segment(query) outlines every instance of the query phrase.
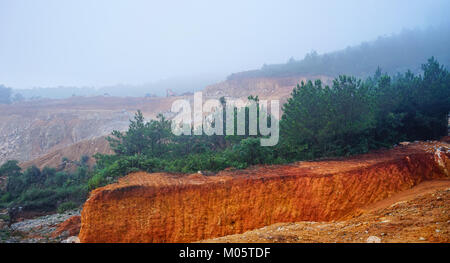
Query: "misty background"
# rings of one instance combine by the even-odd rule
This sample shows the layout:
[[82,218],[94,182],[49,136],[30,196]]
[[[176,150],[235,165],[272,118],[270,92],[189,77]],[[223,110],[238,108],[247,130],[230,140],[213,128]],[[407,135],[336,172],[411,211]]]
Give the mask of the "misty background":
[[[288,74],[324,74],[333,75],[345,73],[363,76],[370,74],[378,65],[391,74],[424,63],[426,58],[434,54],[443,65],[449,65],[449,18],[450,2],[445,0],[419,1],[415,0],[339,1],[218,1],[181,1],[107,0],[69,0],[65,1],[49,0],[0,0],[0,83],[29,98],[35,96],[59,98],[74,95],[100,95],[106,93],[117,96],[165,95],[166,87],[178,93],[199,90],[210,84],[239,76],[282,76]],[[359,58],[362,54],[368,54],[358,67],[351,58]]]

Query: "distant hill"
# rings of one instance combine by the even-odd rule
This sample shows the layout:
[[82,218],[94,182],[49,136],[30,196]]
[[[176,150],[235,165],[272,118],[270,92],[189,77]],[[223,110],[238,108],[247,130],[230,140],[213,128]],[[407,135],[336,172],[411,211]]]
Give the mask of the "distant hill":
[[370,42],[364,42],[357,46],[347,48],[343,50],[327,53],[320,55],[313,51],[305,56],[303,60],[296,60],[292,57],[286,64],[279,64],[265,65],[260,69],[231,74],[227,79],[234,80],[249,78],[261,78],[286,77],[300,75],[306,76],[311,75],[320,75],[337,76],[341,74],[353,75],[359,77],[365,77],[373,74],[379,65],[384,73],[385,72],[392,74],[399,72],[403,72],[409,69],[414,72],[420,72],[420,65],[426,62],[429,57],[434,56],[442,64],[448,67],[450,64],[450,25],[422,30],[405,30],[398,34],[390,36],[384,36]]
[[166,89],[170,89],[174,92],[179,95],[189,92],[199,91],[208,85],[215,83],[224,79],[225,75],[215,74],[203,74],[205,75],[191,76],[173,77],[145,84],[138,85],[124,84],[119,84],[111,86],[97,87],[71,87],[67,86],[53,87],[38,87],[27,89],[14,89],[13,94],[20,94],[26,99],[41,99],[43,98],[58,99],[68,98],[74,96],[106,96],[125,97],[166,96]]

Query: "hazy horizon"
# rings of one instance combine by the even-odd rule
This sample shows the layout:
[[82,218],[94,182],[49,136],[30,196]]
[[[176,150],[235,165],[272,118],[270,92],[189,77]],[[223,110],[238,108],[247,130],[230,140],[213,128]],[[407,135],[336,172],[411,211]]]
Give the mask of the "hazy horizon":
[[263,64],[284,63],[291,57],[302,59],[306,53],[315,50],[320,54],[335,51],[383,36],[399,33],[405,29],[424,29],[449,24],[450,20],[446,14],[450,7],[450,2],[445,0],[423,1],[294,1],[271,2],[263,1],[228,1],[220,3],[211,3],[207,1],[151,3],[147,1],[50,1],[5,0],[0,3],[0,83],[15,89],[25,89],[36,87],[74,86],[79,87],[102,87],[120,84],[139,85],[171,79],[205,76],[225,77],[231,73],[260,68]]

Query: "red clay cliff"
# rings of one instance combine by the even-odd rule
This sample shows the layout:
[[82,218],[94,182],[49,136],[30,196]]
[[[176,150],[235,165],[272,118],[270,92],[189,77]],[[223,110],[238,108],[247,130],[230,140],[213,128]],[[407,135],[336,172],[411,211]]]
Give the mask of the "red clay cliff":
[[200,174],[189,175],[133,173],[121,179],[116,183],[94,190],[85,204],[81,216],[81,231],[79,237],[81,242],[189,242],[235,234],[281,222],[312,221],[329,221],[342,219],[358,209],[386,198],[398,192],[409,189],[423,181],[449,177],[450,162],[447,143],[416,143],[390,150],[376,152],[351,158],[312,162],[301,162],[291,165],[266,166],[254,167],[246,170],[224,171],[214,176],[204,176]]

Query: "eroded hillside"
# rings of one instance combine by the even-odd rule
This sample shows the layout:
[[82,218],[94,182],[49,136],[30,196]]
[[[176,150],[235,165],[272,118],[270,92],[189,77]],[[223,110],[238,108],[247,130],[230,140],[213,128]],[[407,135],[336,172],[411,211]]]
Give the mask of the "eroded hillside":
[[[52,167],[58,170],[72,170],[77,168],[76,162],[80,160],[80,157],[85,156],[90,157],[97,153],[108,154],[112,154],[113,152],[109,145],[108,141],[106,140],[106,136],[102,136],[96,138],[84,140],[59,149],[54,150],[35,159],[21,163],[20,166],[24,169],[33,165],[41,169],[45,167]],[[92,167],[95,162],[94,158],[89,158],[87,164]],[[67,162],[62,160],[67,157]]]
[[[97,138],[110,134],[112,130],[124,130],[128,127],[129,121],[137,110],[141,110],[147,119],[154,118],[160,113],[166,114],[169,119],[173,114],[169,113],[173,101],[180,98],[187,99],[192,103],[193,95],[184,96],[140,98],[129,97],[125,98],[113,97],[75,97],[67,99],[30,101],[8,105],[0,105],[0,164],[8,160],[14,159],[27,163],[23,165],[36,164],[41,167],[45,165],[57,165],[61,159],[57,160],[62,152],[69,152],[69,159],[77,159],[82,155],[91,155],[91,148],[84,152],[76,151],[79,156],[72,154],[74,148],[80,147],[72,145],[85,141],[81,146],[92,143],[106,154],[109,150],[102,146],[104,142],[100,142]],[[226,81],[206,87],[203,93],[204,102],[210,98],[219,99],[221,96],[246,99],[249,95],[257,95],[263,99],[279,99],[283,102],[288,97],[295,86],[302,81],[320,79],[325,83],[330,83],[332,78],[324,76],[297,76],[284,78],[251,78]]]
[[[70,99],[58,100],[46,100],[27,102],[8,105],[0,105],[0,164],[7,160],[29,161],[43,156],[79,142],[87,140],[96,144],[95,139],[102,136],[110,134],[112,130],[125,130],[129,124],[129,120],[137,110],[141,109],[146,118],[155,118],[158,113],[168,111],[174,98],[125,98],[103,97],[75,97]],[[80,156],[73,156],[77,161],[81,155],[90,154],[91,150],[84,152],[79,152]]]
[[[165,98],[160,97],[138,98],[127,97],[123,98],[104,96],[92,97],[74,97],[69,99],[29,101],[10,105],[0,105],[0,164],[8,160],[19,160],[24,168],[34,163],[41,168],[46,165],[57,166],[62,157],[68,157],[72,160],[78,159],[83,155],[92,155],[98,148],[100,153],[108,153],[109,149],[101,137],[110,134],[112,130],[126,130],[129,124],[129,120],[139,108],[147,119],[154,118],[161,112],[169,119],[175,115],[169,111],[173,101],[177,99],[188,99],[192,104],[193,96],[189,93],[179,96],[168,92],[169,97]],[[246,98],[250,95],[256,95],[262,99],[279,99],[282,106],[298,83],[313,80],[320,79],[324,85],[331,84],[333,78],[329,76],[305,74],[286,77],[235,77],[207,87],[203,91],[203,97],[204,101],[211,98],[218,99],[223,96],[234,98]]]
[[189,242],[240,233],[281,222],[314,221],[328,221],[340,219],[350,215],[362,208],[413,187],[424,181],[448,177],[450,166],[448,143],[417,143],[387,151],[382,151],[350,158],[315,162],[300,162],[292,165],[255,167],[245,170],[221,172],[215,176],[204,176],[200,174],[187,175],[134,173],[123,178],[117,183],[94,190],[85,204],[82,213],[82,225],[79,237],[82,242]]
[[291,77],[267,78],[244,78],[232,79],[225,81],[206,87],[204,91],[205,95],[209,97],[214,97],[218,98],[222,96],[240,98],[246,98],[251,95],[257,95],[261,98],[266,99],[281,99],[283,100],[289,97],[294,87],[303,81],[313,80],[320,79],[325,84],[331,84],[333,78],[326,76],[293,76]]

